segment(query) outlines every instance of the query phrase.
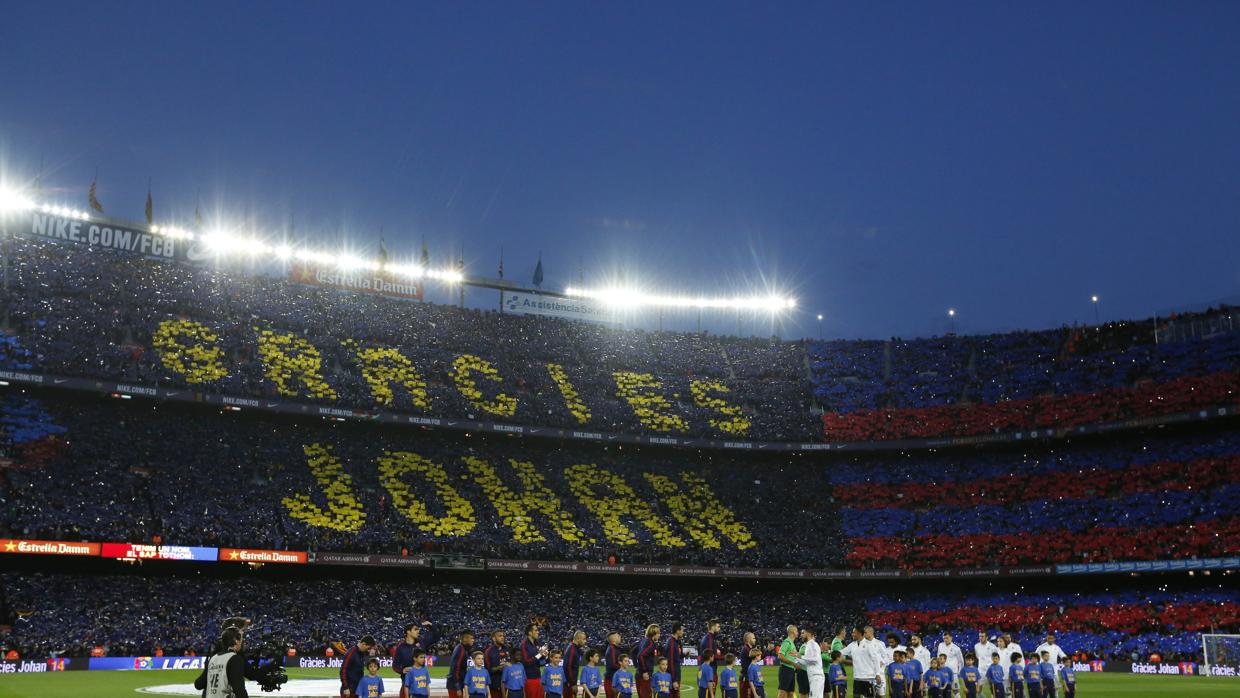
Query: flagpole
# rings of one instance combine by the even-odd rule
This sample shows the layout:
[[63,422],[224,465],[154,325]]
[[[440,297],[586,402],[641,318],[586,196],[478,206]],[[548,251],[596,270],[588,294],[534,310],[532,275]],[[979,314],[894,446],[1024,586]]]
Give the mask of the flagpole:
[[[425,236],[423,233],[421,245],[420,266],[425,270],[429,269],[429,261],[428,250]],[[425,303],[431,303],[429,302],[426,290],[425,281],[423,281],[423,295],[422,302]]]
[[148,178],[148,195],[144,211],[148,228],[153,224],[153,210],[152,187],[152,178]]
[[104,213],[104,209],[98,199],[97,192],[98,168],[97,168],[93,179],[88,191],[88,206],[94,211],[101,214]]

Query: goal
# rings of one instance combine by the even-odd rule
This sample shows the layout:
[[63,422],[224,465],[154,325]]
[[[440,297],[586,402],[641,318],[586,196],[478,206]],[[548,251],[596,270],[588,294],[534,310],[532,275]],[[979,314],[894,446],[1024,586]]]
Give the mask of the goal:
[[1208,676],[1221,676],[1240,677],[1240,634],[1202,634],[1203,665],[1200,674]]

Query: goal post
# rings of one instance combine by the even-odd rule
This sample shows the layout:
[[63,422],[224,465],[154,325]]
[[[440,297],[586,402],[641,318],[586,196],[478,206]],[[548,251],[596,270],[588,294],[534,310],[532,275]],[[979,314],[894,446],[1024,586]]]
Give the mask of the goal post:
[[1240,677],[1240,634],[1224,634],[1202,633],[1202,652],[1203,662],[1200,674],[1207,676],[1221,676]]

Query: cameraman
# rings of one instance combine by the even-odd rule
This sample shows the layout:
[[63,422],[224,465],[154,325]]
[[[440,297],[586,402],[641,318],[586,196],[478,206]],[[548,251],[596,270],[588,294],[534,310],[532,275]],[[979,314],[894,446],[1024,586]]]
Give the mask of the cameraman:
[[202,691],[202,698],[249,698],[245,685],[245,659],[241,652],[243,641],[242,631],[235,627],[229,627],[223,631],[217,645],[217,653],[209,657],[203,671],[193,684],[195,688]]
[[[246,630],[253,623],[250,619],[239,616],[234,616],[225,620],[222,627],[225,632],[230,628],[236,630],[240,633],[243,640]],[[243,665],[243,675],[246,680],[258,682],[261,677],[258,666],[250,662],[246,656],[239,651],[238,654],[242,657]]]

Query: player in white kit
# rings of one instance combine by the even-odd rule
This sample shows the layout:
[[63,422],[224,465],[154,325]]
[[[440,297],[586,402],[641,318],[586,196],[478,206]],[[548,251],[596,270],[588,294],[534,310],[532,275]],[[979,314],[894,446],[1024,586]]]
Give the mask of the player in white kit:
[[809,684],[810,698],[824,698],[825,676],[821,649],[816,640],[816,631],[811,628],[804,628],[802,631],[806,639],[800,651],[800,655],[796,660],[797,664],[804,668],[808,676]]

